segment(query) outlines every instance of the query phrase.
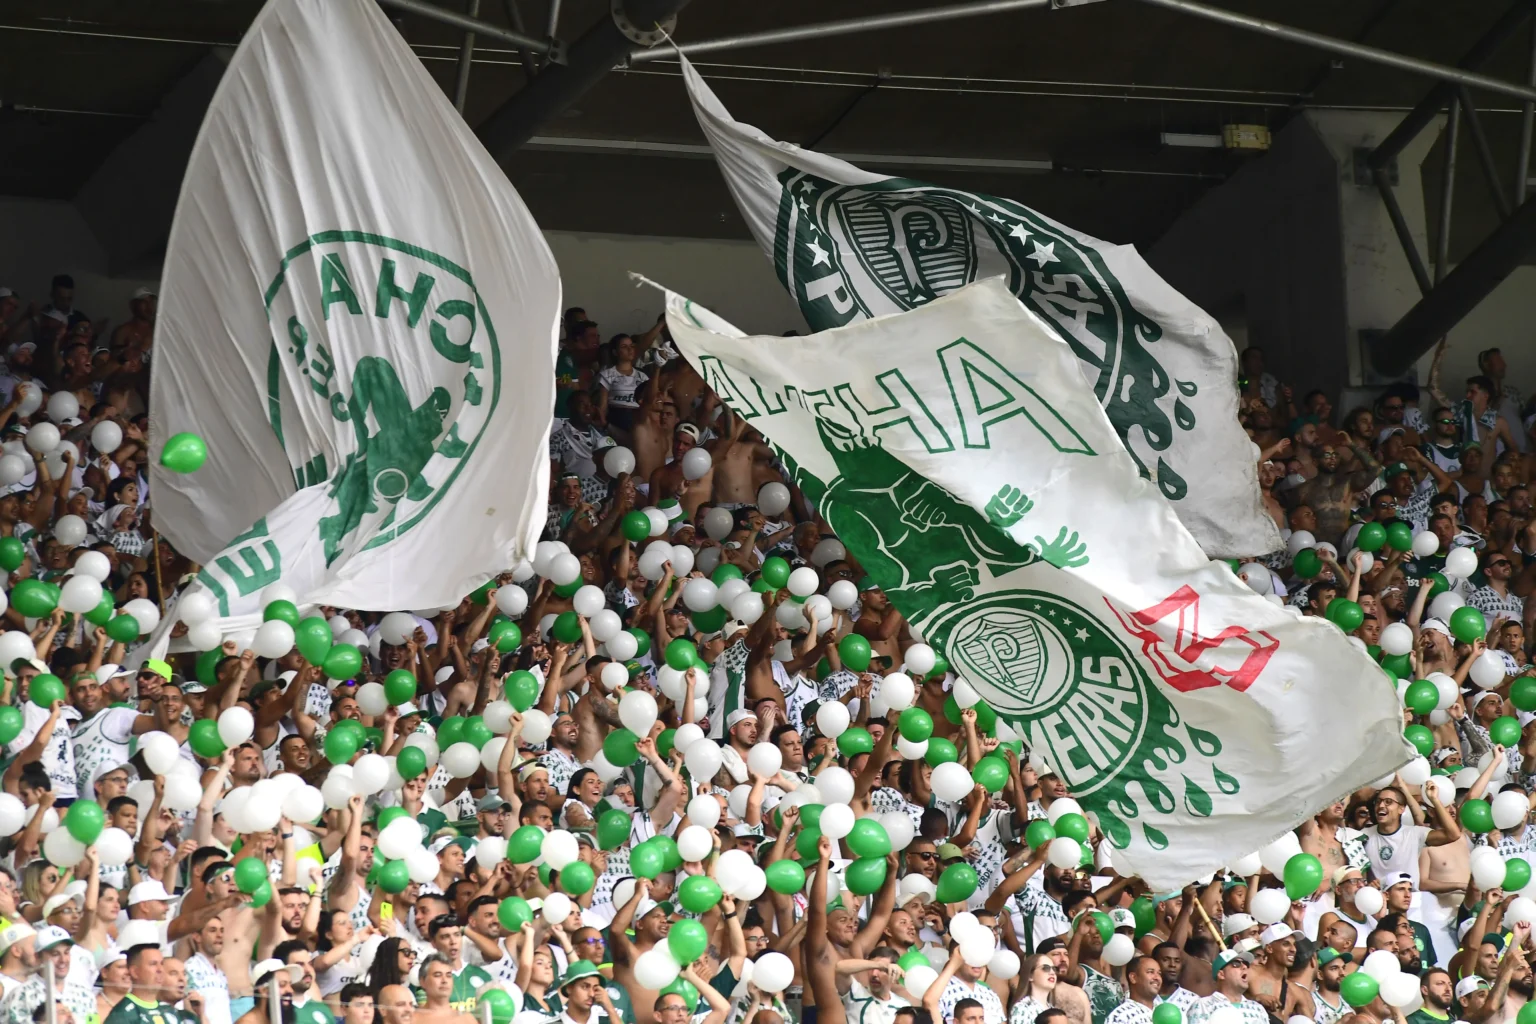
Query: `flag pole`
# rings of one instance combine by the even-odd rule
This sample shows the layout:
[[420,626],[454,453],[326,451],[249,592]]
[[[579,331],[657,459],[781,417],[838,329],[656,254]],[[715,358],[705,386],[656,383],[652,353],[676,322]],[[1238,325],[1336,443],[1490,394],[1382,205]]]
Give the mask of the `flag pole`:
[[1196,909],[1221,950],[1225,950],[1227,946],[1221,936],[1220,930],[1216,927],[1197,892],[1194,897]]
[[159,543],[158,530],[152,526],[152,548],[155,570],[154,574],[157,602],[160,611],[163,615],[165,608],[165,602],[163,582],[163,569],[159,554]]

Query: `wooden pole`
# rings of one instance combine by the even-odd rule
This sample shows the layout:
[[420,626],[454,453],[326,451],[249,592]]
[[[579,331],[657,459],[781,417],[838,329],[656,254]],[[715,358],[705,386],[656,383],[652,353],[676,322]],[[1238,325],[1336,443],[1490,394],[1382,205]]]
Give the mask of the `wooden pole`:
[[1223,939],[1219,928],[1214,924],[1197,892],[1195,896],[1195,906],[1206,925],[1211,932],[1220,949],[1225,950],[1227,946]]
[[152,527],[152,552],[154,560],[154,576],[158,607],[163,616],[165,609],[165,601],[162,577],[163,569],[159,553],[158,530]]

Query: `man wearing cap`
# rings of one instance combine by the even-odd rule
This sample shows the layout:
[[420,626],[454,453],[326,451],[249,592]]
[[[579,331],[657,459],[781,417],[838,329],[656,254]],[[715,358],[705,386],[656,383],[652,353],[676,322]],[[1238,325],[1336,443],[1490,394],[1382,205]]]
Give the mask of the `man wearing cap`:
[[[73,727],[80,719],[80,711],[67,703],[60,713],[59,720],[39,760],[50,781],[55,800],[60,802],[76,798],[80,792],[75,760],[75,753],[70,734]],[[28,700],[20,704],[23,721],[22,731],[3,749],[7,758],[15,758],[30,745],[51,715],[51,711]],[[12,686],[19,692],[22,683],[48,670],[47,665],[37,659],[17,662],[18,668],[5,667],[5,675],[15,677]]]
[[1268,1024],[1268,1014],[1262,1005],[1247,997],[1252,956],[1232,949],[1226,949],[1219,952],[1212,964],[1212,976],[1216,983],[1216,992],[1197,1002],[1188,1014],[1187,1024],[1204,1024],[1223,1009],[1233,1008],[1246,1024]]
[[1482,1016],[1480,1011],[1489,994],[1490,987],[1487,981],[1476,974],[1464,977],[1456,983],[1454,989],[1455,1005],[1459,1006],[1463,1019],[1475,1019]]
[[36,968],[35,930],[24,921],[17,921],[0,932],[0,996],[7,995],[28,979]]
[[[1367,937],[1376,923],[1355,906],[1355,896],[1365,885],[1361,870],[1351,865],[1336,868],[1331,877],[1335,906],[1321,914],[1317,922],[1316,934],[1319,942],[1334,948],[1340,953],[1347,953],[1363,959]],[[1342,944],[1334,939],[1336,933],[1345,937]]]
[[[604,980],[596,965],[586,960],[574,960],[560,980],[558,988],[563,1002],[563,1010],[558,1020],[563,1024],[588,1024],[597,1016],[611,1017],[616,1021],[621,1019],[605,989]],[[713,1004],[709,1024],[721,1024],[713,1018]],[[707,985],[701,983],[697,986],[702,994]]]
[[575,755],[579,734],[577,722],[569,713],[562,712],[554,716],[548,741],[548,751],[538,757],[538,764],[547,770],[548,791],[544,802],[548,803],[552,812],[563,806],[565,792],[572,776],[582,767],[582,763]]
[[[70,681],[70,700],[81,716],[72,729],[72,743],[78,792],[87,791],[88,780],[101,764],[125,764],[130,758],[129,747],[139,715],[137,708],[109,706],[108,698],[103,688],[93,675],[80,673]],[[153,716],[145,716],[153,724]]]
[[1221,921],[1222,938],[1230,947],[1243,939],[1251,937],[1257,938],[1262,928],[1252,916],[1243,913],[1225,915]]
[[[270,1024],[272,1017],[270,1006],[273,983],[275,979],[281,1006],[280,1016],[285,1022],[293,1018],[293,984],[302,972],[302,968],[296,965],[286,965],[276,959],[266,959],[253,966],[251,974],[255,994],[253,1007],[239,1018],[235,1024]],[[407,1016],[405,1024],[410,1024]],[[110,1024],[119,1024],[115,1020]]]
[[[1399,950],[1413,949],[1416,953],[1420,962],[1414,974],[1437,961],[1437,953],[1431,933],[1421,922],[1411,919],[1410,914],[1417,888],[1413,877],[1406,872],[1399,872],[1384,879],[1385,912],[1378,926],[1391,926],[1398,934]],[[1446,959],[1456,950],[1452,947]]]
[[172,1006],[160,1002],[159,996],[164,984],[163,955],[154,926],[141,922],[130,922],[119,936],[120,942],[125,945],[131,990],[109,1013],[102,1024],[179,1024],[179,1016]]
[[1304,933],[1293,929],[1283,923],[1276,923],[1260,932],[1259,941],[1266,950],[1264,962],[1251,967],[1248,996],[1285,1021],[1296,1015],[1312,1017],[1315,1009],[1307,991],[1298,985],[1289,983],[1288,978],[1295,965],[1297,953],[1297,941],[1306,939]]
[[479,800],[476,805],[477,827],[476,840],[494,836],[501,837],[506,831],[506,825],[512,809],[511,804],[495,790],[488,790]]
[[1354,957],[1348,953],[1341,953],[1335,948],[1324,946],[1316,953],[1316,967],[1311,995],[1314,1007],[1313,1019],[1318,1024],[1333,1024],[1354,1010],[1343,999],[1340,989],[1341,981]]
[[747,783],[749,774],[745,759],[749,750],[757,742],[758,726],[756,714],[748,710],[738,709],[729,714],[726,719],[727,744],[722,747],[723,765],[737,784]]
[[24,983],[8,992],[0,1002],[0,1020],[8,1024],[30,1024],[34,1012],[47,1001],[47,981],[42,972],[51,970],[53,974],[53,988],[57,998],[68,1007],[77,1021],[85,1022],[95,1009],[95,1000],[92,988],[80,978],[71,976],[70,970],[73,941],[65,930],[56,926],[47,926],[38,930],[34,938],[36,970]]
[[[631,899],[619,908],[609,928],[610,951],[613,961],[613,978],[629,992],[633,1006],[641,1007],[654,1004],[656,992],[639,984],[634,974],[634,965],[641,955],[665,941],[671,926],[671,904],[658,903],[650,898],[652,881],[642,878],[636,878]],[[632,924],[634,934],[632,938],[628,934]]]

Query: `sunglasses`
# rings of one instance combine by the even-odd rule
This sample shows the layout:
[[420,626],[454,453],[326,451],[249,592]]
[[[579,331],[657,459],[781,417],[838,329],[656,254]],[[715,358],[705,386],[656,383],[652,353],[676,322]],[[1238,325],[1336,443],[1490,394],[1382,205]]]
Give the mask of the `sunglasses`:
[[933,852],[912,851],[908,855],[916,857],[925,862],[933,861],[937,859],[937,854]]
[[1487,564],[1486,568],[1491,568],[1503,566],[1510,566],[1513,564],[1506,560],[1500,560],[1498,561],[1492,561]]
[[1439,424],[1448,425],[1454,425],[1457,421],[1454,419],[1438,419],[1435,421]]

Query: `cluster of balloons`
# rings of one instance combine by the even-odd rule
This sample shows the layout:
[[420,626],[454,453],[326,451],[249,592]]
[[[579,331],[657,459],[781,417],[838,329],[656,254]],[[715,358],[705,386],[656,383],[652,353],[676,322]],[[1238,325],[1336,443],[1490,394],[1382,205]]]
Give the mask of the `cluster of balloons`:
[[[7,442],[0,446],[0,485],[9,486],[19,482],[35,471],[36,461],[42,460],[55,480],[64,475],[67,456],[73,455],[76,466],[83,462],[77,444],[63,440],[60,425],[79,414],[79,403],[72,392],[61,391],[48,397],[47,414],[51,422],[40,422],[31,427],[23,440]],[[108,455],[120,447],[123,439],[122,430],[114,421],[103,421],[92,429],[90,440],[96,451]],[[35,385],[26,385],[17,413],[22,416],[31,416],[43,406],[43,391]],[[80,541],[60,541],[73,545]]]

